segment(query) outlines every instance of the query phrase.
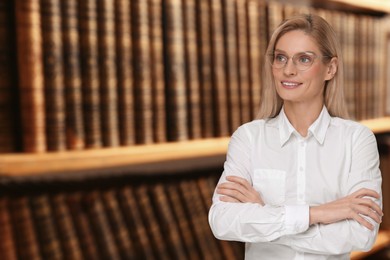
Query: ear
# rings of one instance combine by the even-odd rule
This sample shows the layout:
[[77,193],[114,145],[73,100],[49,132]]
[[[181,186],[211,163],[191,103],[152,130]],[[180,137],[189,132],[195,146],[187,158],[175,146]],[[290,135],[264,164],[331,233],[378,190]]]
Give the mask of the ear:
[[332,79],[336,73],[338,68],[338,59],[337,57],[333,57],[328,65],[328,69],[326,73],[325,80],[327,81]]

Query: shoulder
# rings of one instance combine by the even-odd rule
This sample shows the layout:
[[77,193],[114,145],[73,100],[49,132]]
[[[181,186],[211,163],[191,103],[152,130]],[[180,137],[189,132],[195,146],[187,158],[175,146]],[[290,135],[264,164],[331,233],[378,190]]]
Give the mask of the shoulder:
[[332,130],[336,130],[338,132],[342,135],[347,136],[351,136],[353,140],[359,138],[363,137],[370,138],[375,138],[375,137],[371,129],[364,125],[359,122],[347,119],[344,119],[336,117],[332,117],[330,126]]

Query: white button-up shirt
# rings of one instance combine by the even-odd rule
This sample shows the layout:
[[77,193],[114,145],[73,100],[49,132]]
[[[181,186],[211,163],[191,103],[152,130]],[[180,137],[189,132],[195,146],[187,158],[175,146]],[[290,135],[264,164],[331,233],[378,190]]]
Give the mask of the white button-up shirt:
[[[246,242],[245,259],[349,259],[349,253],[354,250],[369,250],[375,241],[379,225],[372,220],[368,219],[375,227],[373,232],[353,220],[346,220],[331,224],[318,224],[309,226],[309,206],[320,205],[343,197],[363,187],[375,190],[381,194],[381,174],[379,168],[379,158],[375,136],[369,129],[359,123],[330,116],[325,106],[319,117],[310,127],[306,137],[302,137],[289,122],[283,110],[277,117],[265,120],[255,120],[243,125],[232,135],[222,176],[218,182],[226,182],[226,176],[234,175],[246,178],[260,194],[265,204],[264,206],[254,203],[230,203],[220,201],[217,192],[213,196],[213,204],[209,212],[209,222],[214,235],[220,239]],[[382,200],[375,200],[381,206]]]

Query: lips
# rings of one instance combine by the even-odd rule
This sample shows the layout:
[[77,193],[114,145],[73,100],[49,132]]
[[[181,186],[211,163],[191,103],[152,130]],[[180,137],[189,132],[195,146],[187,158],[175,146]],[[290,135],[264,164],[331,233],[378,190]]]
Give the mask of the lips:
[[302,83],[291,81],[281,81],[281,85],[285,88],[289,89],[293,89],[299,87]]

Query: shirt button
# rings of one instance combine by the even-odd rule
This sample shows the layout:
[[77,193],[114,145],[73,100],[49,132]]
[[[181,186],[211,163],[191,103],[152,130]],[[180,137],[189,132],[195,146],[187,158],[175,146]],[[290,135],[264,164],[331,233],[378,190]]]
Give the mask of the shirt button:
[[303,172],[302,171],[305,169],[303,167],[299,167],[299,171]]
[[299,199],[302,200],[303,200],[303,195],[301,195],[303,194],[299,195]]

